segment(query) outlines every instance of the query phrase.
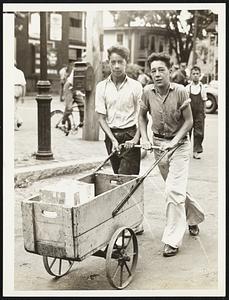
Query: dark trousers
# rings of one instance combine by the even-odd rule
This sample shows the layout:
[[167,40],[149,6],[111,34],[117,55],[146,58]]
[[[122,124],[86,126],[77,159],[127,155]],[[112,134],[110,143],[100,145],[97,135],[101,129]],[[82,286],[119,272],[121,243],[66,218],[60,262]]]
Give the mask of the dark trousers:
[[193,126],[190,132],[189,133],[191,139],[192,132],[193,130],[193,152],[202,153],[203,151],[202,143],[204,138],[204,130],[205,120],[204,103],[202,99],[200,94],[196,95],[190,94],[191,102],[191,106],[193,118]]
[[[129,150],[122,147],[120,155],[116,154],[115,154],[111,157],[110,161],[111,161],[112,168],[115,174],[136,175],[138,175],[140,170],[140,165],[141,153],[140,148],[133,148]],[[125,143],[125,141],[130,140],[135,136],[136,130],[136,126],[134,126],[129,128],[123,129],[111,129],[115,137],[119,143],[120,144]],[[108,154],[112,153],[112,143],[108,136],[106,134],[105,139],[105,143]]]

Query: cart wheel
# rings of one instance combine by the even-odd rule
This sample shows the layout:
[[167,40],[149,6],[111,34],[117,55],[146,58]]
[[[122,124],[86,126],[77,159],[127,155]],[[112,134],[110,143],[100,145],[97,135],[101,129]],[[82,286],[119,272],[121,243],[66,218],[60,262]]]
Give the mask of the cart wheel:
[[67,274],[70,270],[74,263],[74,261],[65,259],[56,258],[45,256],[43,256],[43,260],[44,266],[47,272],[51,275],[57,277],[61,277]]
[[106,272],[107,278],[110,284],[114,287],[118,289],[122,289],[126,287],[131,281],[133,277],[136,268],[138,257],[138,245],[136,236],[133,230],[129,228],[123,227],[117,230],[113,235],[108,246],[106,257]]

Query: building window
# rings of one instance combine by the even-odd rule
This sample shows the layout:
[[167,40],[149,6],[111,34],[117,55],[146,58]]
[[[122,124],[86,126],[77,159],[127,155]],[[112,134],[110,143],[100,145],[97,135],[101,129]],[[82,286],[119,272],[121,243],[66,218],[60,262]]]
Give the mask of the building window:
[[123,43],[123,35],[124,34],[120,33],[118,34],[117,35],[117,42],[122,45]]
[[140,50],[145,50],[143,49],[147,48],[147,37],[145,35],[141,35],[140,38]]
[[82,20],[81,19],[71,18],[70,19],[70,27],[72,27],[81,28],[82,26]]
[[159,48],[159,52],[163,52],[164,49],[163,44],[160,40]]
[[151,42],[150,49],[152,52],[155,52],[155,38],[153,35],[151,38]]
[[40,14],[38,13],[31,13],[29,16],[29,25],[28,29],[29,33],[29,37],[34,38],[38,38],[39,40],[40,36]]

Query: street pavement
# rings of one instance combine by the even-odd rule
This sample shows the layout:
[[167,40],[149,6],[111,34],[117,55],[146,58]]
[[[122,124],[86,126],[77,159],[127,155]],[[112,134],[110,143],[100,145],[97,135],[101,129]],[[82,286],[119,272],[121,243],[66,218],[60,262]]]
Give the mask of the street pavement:
[[[51,127],[51,149],[54,159],[52,160],[38,160],[35,155],[38,149],[37,107],[37,103],[34,96],[26,96],[24,103],[19,103],[19,111],[23,120],[23,124],[18,131],[14,131],[14,148],[15,186],[23,186],[40,179],[63,174],[69,174],[78,172],[95,167],[106,158],[106,153],[103,140],[104,140],[104,133],[100,130],[98,141],[87,141],[82,139],[82,131],[81,127],[75,135],[70,133],[67,137],[62,131]],[[63,102],[60,102],[58,96],[52,96],[51,107],[51,111],[58,109],[64,110],[64,106]],[[75,116],[78,122],[79,117],[77,113]]]

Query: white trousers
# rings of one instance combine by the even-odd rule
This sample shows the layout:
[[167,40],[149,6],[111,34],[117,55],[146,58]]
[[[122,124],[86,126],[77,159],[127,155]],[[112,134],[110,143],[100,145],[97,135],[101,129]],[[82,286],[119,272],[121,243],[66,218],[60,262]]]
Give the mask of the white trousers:
[[[179,146],[175,151],[171,151],[159,162],[158,166],[162,176],[165,181],[166,219],[166,224],[162,238],[162,242],[176,248],[181,247],[182,241],[187,225],[194,225],[198,224],[204,220],[204,214],[202,209],[195,199],[193,199],[187,192],[186,193],[190,158],[191,144],[189,139],[186,139],[183,145]],[[168,142],[170,141],[154,137],[154,145],[159,146],[161,142]],[[156,160],[161,154],[159,150],[155,150],[154,152]]]

